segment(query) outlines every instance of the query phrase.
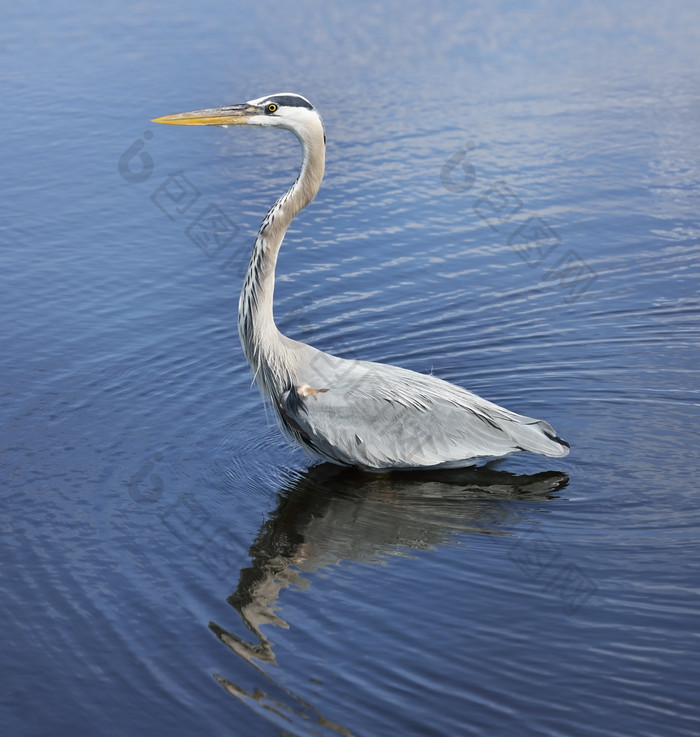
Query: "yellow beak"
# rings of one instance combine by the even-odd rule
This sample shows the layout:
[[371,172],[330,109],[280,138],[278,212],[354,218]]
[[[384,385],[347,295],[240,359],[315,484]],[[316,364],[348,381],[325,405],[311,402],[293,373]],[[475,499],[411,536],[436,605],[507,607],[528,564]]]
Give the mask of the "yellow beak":
[[179,125],[207,125],[222,126],[246,124],[250,118],[262,113],[256,106],[245,103],[241,104],[186,112],[155,118],[152,122],[157,123]]

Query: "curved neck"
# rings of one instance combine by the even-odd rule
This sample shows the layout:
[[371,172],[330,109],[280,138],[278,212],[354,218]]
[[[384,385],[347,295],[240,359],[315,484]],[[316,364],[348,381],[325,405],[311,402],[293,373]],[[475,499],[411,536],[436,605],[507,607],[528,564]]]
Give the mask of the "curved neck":
[[283,339],[274,322],[273,306],[275,270],[279,250],[289,225],[296,214],[313,200],[320,186],[325,167],[325,142],[323,129],[320,119],[316,117],[299,130],[293,130],[302,145],[302,164],[300,173],[291,188],[276,201],[264,219],[257,236],[239,300],[238,319],[239,336],[246,357],[262,390],[269,396],[275,396],[288,388],[290,378],[289,371],[293,357],[288,355]]

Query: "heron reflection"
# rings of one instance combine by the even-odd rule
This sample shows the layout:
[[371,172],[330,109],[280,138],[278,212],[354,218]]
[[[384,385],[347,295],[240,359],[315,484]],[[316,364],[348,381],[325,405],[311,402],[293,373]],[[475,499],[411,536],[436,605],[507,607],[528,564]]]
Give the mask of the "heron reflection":
[[323,464],[309,469],[280,491],[276,508],[262,526],[249,551],[251,565],[242,570],[236,590],[228,599],[254,637],[251,642],[212,622],[210,627],[220,640],[248,662],[275,663],[271,635],[265,625],[288,626],[281,612],[280,596],[289,586],[308,586],[314,572],[347,561],[369,564],[419,549],[426,550],[444,544],[455,534],[508,535],[522,518],[521,507],[516,501],[544,501],[556,499],[555,494],[568,484],[567,474],[551,471],[528,476],[487,468],[468,469],[375,476]]

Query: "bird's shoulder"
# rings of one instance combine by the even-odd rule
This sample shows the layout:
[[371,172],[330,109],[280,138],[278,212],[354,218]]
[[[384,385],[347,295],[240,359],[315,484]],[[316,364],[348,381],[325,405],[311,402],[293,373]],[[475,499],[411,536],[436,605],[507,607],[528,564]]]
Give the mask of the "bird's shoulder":
[[451,409],[466,410],[478,414],[485,413],[489,416],[512,413],[460,387],[428,373],[421,373],[395,365],[362,360],[345,359],[305,346],[308,350],[297,368],[297,381],[286,394],[286,400],[296,407],[305,411],[340,411],[349,405],[357,409],[359,405],[409,410],[412,415],[419,416],[438,408],[443,411]]

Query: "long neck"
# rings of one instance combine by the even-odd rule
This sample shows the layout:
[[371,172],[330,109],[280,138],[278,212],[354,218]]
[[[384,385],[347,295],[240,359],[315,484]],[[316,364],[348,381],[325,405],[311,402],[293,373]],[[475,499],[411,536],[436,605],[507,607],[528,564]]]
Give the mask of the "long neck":
[[294,130],[302,145],[302,166],[298,177],[288,191],[277,200],[264,219],[257,236],[239,300],[238,321],[239,335],[245,355],[263,392],[274,399],[288,387],[294,363],[294,354],[274,323],[273,306],[275,271],[278,254],[288,227],[296,214],[313,200],[320,186],[324,171],[325,159],[325,144],[322,124],[319,119],[310,122],[301,132]]

